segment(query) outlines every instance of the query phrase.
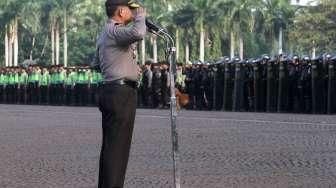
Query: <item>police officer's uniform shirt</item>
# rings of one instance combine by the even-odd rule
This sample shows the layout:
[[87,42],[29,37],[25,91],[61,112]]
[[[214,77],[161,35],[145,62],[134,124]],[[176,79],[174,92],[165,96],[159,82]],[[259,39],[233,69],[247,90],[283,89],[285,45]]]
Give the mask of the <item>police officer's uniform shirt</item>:
[[99,60],[99,66],[103,76],[103,81],[112,81],[120,79],[126,79],[134,81],[139,80],[138,69],[136,62],[136,56],[135,54],[136,46],[135,42],[142,40],[146,33],[145,16],[143,15],[136,15],[134,21],[131,26],[126,26],[119,23],[111,19],[109,19],[103,31],[100,35],[97,44]]

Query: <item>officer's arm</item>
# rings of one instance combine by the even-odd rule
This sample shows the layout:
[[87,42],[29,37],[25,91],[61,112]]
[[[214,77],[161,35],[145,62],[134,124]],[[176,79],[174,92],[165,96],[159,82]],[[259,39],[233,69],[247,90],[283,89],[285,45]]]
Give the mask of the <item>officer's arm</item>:
[[145,15],[137,15],[135,18],[134,22],[131,26],[115,25],[111,25],[114,24],[108,25],[108,36],[116,40],[117,44],[122,45],[128,45],[141,40],[145,37],[146,33]]
[[93,69],[98,71],[98,72],[102,71],[100,70],[100,66],[99,51],[99,47],[97,46],[93,61],[91,62],[90,67]]

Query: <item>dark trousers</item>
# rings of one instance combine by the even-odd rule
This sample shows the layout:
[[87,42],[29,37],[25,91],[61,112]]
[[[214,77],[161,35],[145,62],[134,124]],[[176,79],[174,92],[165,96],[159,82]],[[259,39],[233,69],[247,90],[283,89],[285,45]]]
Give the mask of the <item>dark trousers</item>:
[[72,86],[73,85],[66,85],[65,88],[65,105],[74,105],[74,90]]
[[56,84],[56,105],[63,105],[64,103],[65,93],[65,89],[64,84]]
[[142,103],[140,104],[144,105],[142,106],[148,108],[152,107],[152,98],[151,93],[152,89],[150,87],[146,88],[144,85],[142,88],[141,86],[141,91]]
[[31,104],[37,104],[39,100],[39,89],[38,82],[32,82],[28,83],[28,103]]
[[49,104],[49,86],[40,86],[40,97],[39,104]]
[[97,104],[97,96],[98,84],[91,84],[89,90],[89,102],[91,106],[96,106]]
[[13,104],[14,103],[15,87],[13,84],[9,84],[8,86],[7,84],[6,91],[6,100],[7,98],[6,102],[9,104]]
[[98,188],[123,188],[125,177],[128,161],[132,137],[136,110],[137,98],[137,90],[131,87],[124,85],[102,85],[99,90],[99,108],[102,114],[102,145],[100,157]]
[[27,104],[27,86],[25,85],[20,85],[20,87],[18,89],[19,97],[18,95],[18,100],[19,104]]
[[88,105],[88,96],[89,98],[88,84],[76,84],[75,87],[75,91],[76,105],[80,106],[84,106]]
[[3,103],[4,101],[4,96],[5,90],[3,85],[0,85],[0,103]]
[[51,84],[49,88],[49,104],[54,105],[56,104],[56,84]]
[[158,108],[160,105],[161,98],[162,94],[161,89],[157,88],[158,89],[153,88],[152,99],[152,107],[154,108]]
[[169,88],[167,87],[162,87],[161,92],[162,90],[161,101],[162,107],[168,107],[168,106],[167,102],[168,104],[169,92]]

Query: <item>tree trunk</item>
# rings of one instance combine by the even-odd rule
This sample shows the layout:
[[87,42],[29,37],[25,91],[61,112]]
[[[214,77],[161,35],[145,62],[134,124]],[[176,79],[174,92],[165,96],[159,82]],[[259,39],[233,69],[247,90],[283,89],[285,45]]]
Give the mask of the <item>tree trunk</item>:
[[47,37],[46,36],[45,42],[42,49],[40,57],[43,57],[45,53],[49,40],[48,34]]
[[235,38],[234,33],[232,30],[230,33],[230,41],[231,39],[230,44],[230,57],[231,59],[234,58],[235,54]]
[[244,58],[244,43],[242,34],[240,32],[239,39],[239,44],[240,54],[239,52],[240,56],[240,59],[243,60]]
[[185,48],[185,62],[186,60],[185,64],[188,64],[190,60],[189,61],[190,55],[189,43],[187,40]]
[[32,45],[30,53],[30,59],[32,62],[33,58],[33,51],[35,44],[35,38],[36,40],[35,36],[33,36],[32,41]]
[[180,30],[176,29],[176,37],[175,35],[176,39],[175,37],[176,42],[175,40],[176,45],[175,43],[176,47],[176,61],[180,60],[179,59],[179,49],[180,51],[179,46],[179,31]]
[[8,41],[9,45],[8,53],[9,55],[9,60],[8,64],[10,68],[11,67],[13,66],[13,41],[14,43],[13,38],[13,23],[11,23],[9,29],[9,43]]
[[56,39],[56,55],[55,53],[56,57],[56,65],[59,65],[60,51],[60,30],[58,20],[56,23],[56,28],[55,33],[56,37],[55,35]]
[[68,47],[67,32],[67,11],[65,8],[64,13],[64,44],[63,42],[64,48],[64,67],[67,67],[68,65]]
[[8,29],[8,25],[6,25],[5,28],[5,66],[8,67],[9,65],[9,44]]
[[157,52],[158,54],[157,49],[157,37],[155,36],[153,36],[153,59],[156,64],[158,61]]
[[55,65],[55,19],[53,16],[51,26],[51,54],[52,52],[51,56],[52,60],[51,58],[51,64],[54,65]]
[[316,50],[315,41],[313,41],[313,46],[312,53],[312,57],[313,59],[316,58]]
[[13,35],[14,39],[13,39],[14,41],[14,66],[18,66],[18,19],[16,16],[14,26],[14,37]]
[[141,57],[142,65],[144,65],[146,60],[146,44],[145,37],[141,42]]
[[284,28],[280,27],[279,34],[279,54],[282,54],[283,52],[283,29]]
[[204,31],[205,33],[204,29],[203,20],[201,21],[200,32],[200,53],[199,60],[203,62],[204,62],[205,51],[204,46],[204,39],[205,35]]

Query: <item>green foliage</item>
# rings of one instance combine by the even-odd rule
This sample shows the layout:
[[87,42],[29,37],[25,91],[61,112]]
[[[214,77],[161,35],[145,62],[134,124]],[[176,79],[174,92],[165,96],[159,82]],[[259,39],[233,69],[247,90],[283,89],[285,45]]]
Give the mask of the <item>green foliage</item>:
[[336,2],[332,0],[327,0],[323,2],[325,3],[315,7],[310,7],[304,8],[300,10],[299,14],[296,15],[295,20],[294,26],[290,33],[290,40],[296,42],[296,45],[293,45],[295,50],[302,53],[307,53],[311,52],[312,48],[316,47],[318,53],[329,52],[335,51],[336,49]]
[[[179,39],[180,47],[180,61],[184,61],[185,55],[185,44],[189,43],[191,61],[197,60],[199,56],[199,36],[200,28],[203,24],[205,31],[205,58],[210,60],[230,54],[230,32],[234,31],[238,43],[238,36],[242,36],[244,41],[244,50],[246,58],[268,53],[275,52],[280,27],[284,29],[284,50],[288,52],[309,54],[313,47],[317,47],[317,52],[334,51],[336,47],[336,0],[325,0],[317,7],[295,7],[290,5],[288,0],[192,0],[188,1],[166,0],[143,0],[144,4],[147,8],[148,15],[165,27],[174,35],[178,28],[180,35]],[[104,5],[105,0],[25,0],[8,0],[0,2],[0,38],[2,42],[5,36],[5,28],[15,17],[19,17],[19,58],[20,62],[28,58],[32,49],[34,59],[39,59],[40,64],[51,64],[51,43],[50,38],[51,24],[53,19],[59,22],[61,30],[60,62],[62,62],[62,53],[64,13],[67,12],[68,56],[70,65],[89,63],[95,51],[95,45],[97,37],[106,20]],[[164,42],[158,39],[159,59],[164,58]],[[0,43],[0,65],[4,60],[4,42]],[[149,36],[146,40],[148,50],[146,54],[152,54]],[[31,44],[35,37],[35,46]]]
[[208,47],[207,48],[206,59],[213,60],[215,60],[222,56],[222,52],[221,47],[222,43],[221,39],[221,35],[220,30],[217,29],[210,33],[209,38],[213,39],[212,40],[208,40],[207,42]]

